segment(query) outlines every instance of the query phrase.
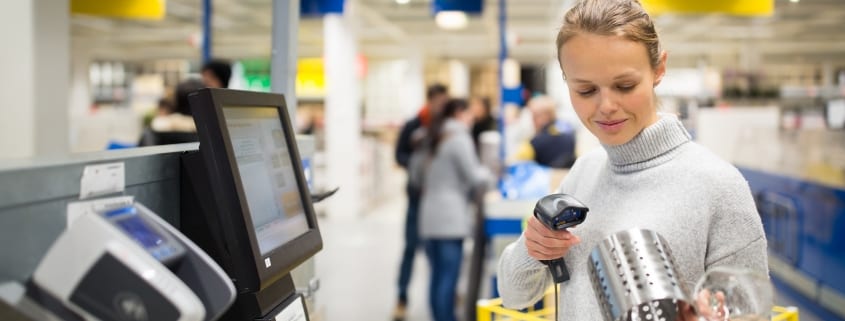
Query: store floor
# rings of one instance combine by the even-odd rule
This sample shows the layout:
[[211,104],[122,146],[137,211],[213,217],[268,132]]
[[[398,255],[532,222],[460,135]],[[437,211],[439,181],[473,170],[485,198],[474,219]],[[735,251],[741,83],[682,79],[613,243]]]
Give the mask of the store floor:
[[[324,321],[339,320],[361,321],[376,320],[390,320],[397,293],[396,284],[401,251],[404,245],[403,232],[406,201],[402,193],[388,198],[383,202],[359,217],[335,217],[330,215],[320,219],[322,237],[324,238],[324,248],[316,257],[316,273],[320,281],[320,287],[315,297],[315,303]],[[408,321],[416,321],[430,320],[426,301],[428,277],[429,272],[425,256],[420,249],[414,262],[413,274],[409,291],[409,314]]]

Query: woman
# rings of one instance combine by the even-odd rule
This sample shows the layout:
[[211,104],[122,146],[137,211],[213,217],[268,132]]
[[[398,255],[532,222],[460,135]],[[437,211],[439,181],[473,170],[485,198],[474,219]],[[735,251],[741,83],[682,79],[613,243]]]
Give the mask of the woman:
[[676,116],[657,113],[657,100],[653,88],[659,84],[665,72],[667,55],[662,51],[651,19],[637,0],[582,0],[567,13],[557,37],[558,56],[575,111],[586,127],[604,146],[579,158],[560,186],[560,191],[574,196],[590,208],[587,221],[571,231],[550,231],[532,217],[520,239],[506,248],[499,263],[499,288],[506,307],[524,307],[534,303],[552,283],[548,268],[538,261],[565,257],[572,279],[561,285],[560,320],[585,320],[600,319],[601,311],[592,289],[587,269],[589,252],[604,238],[615,232],[637,227],[656,231],[666,239],[674,254],[679,273],[689,290],[707,270],[720,266],[742,267],[767,274],[766,238],[747,183],[735,168],[693,141]]
[[470,194],[473,188],[482,186],[489,181],[489,175],[480,165],[474,150],[470,129],[473,117],[469,111],[467,101],[454,99],[447,102],[426,133],[420,147],[413,154],[410,166],[412,181],[420,186],[422,191],[419,216],[419,231],[431,268],[429,299],[434,321],[456,321],[454,311],[455,292],[463,254],[463,239],[471,234]]

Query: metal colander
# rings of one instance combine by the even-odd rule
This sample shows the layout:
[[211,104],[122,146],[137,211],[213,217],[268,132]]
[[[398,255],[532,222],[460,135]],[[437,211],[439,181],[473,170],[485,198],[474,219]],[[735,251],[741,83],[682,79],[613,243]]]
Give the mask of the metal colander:
[[594,290],[606,321],[675,321],[680,314],[679,301],[690,302],[678,274],[667,242],[656,232],[640,229],[632,229],[616,233],[603,240],[590,254],[590,275]]

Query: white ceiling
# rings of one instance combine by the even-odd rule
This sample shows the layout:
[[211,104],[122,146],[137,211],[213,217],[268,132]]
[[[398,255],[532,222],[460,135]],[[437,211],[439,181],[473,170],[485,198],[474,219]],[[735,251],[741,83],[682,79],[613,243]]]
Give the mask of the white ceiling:
[[[845,0],[802,0],[796,4],[786,0],[775,0],[775,15],[763,18],[747,18],[713,14],[703,15],[666,15],[655,18],[665,48],[670,52],[670,60],[674,66],[693,66],[702,62],[718,67],[738,67],[827,63],[845,67]],[[500,0],[485,0],[484,14],[471,18],[467,28],[459,31],[445,31],[437,28],[431,15],[430,0],[411,0],[411,4],[399,5],[393,0],[345,0],[349,3],[348,12],[362,53],[370,59],[386,59],[407,57],[410,52],[422,52],[427,59],[454,58],[471,62],[492,60],[498,57],[499,41],[498,8]],[[199,36],[202,9],[200,0],[167,0],[167,17],[161,21],[136,21],[77,16],[72,17],[72,37],[75,47],[90,51],[95,59],[142,60],[169,58],[198,59],[200,49],[190,43]],[[271,0],[214,0],[214,55],[229,58],[268,57],[271,45]],[[509,46],[510,56],[524,62],[546,62],[554,57],[554,37],[566,4],[573,0],[507,0],[507,31],[514,43]],[[298,33],[299,57],[320,56],[322,51],[322,19],[301,19]]]

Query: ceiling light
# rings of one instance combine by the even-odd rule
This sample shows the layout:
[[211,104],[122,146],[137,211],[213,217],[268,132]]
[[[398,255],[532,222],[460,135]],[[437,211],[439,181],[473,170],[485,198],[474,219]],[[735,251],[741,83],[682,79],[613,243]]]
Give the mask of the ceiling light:
[[435,20],[438,26],[443,29],[449,30],[453,30],[462,29],[466,27],[468,23],[468,19],[466,13],[462,11],[441,11],[436,14]]
[[797,3],[801,0],[791,0],[789,1],[793,3]]
[[410,0],[395,0],[397,4],[404,5],[410,3]]

